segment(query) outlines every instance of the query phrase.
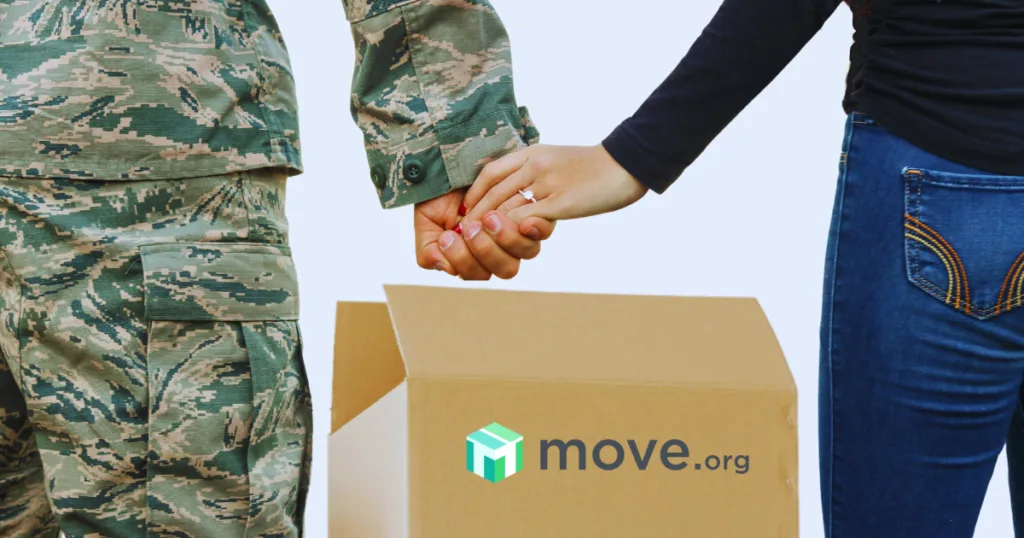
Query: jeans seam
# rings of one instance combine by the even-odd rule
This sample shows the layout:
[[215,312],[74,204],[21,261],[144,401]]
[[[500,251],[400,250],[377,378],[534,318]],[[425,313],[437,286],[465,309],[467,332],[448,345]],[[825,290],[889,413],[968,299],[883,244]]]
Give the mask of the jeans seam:
[[844,150],[843,168],[839,183],[839,195],[836,209],[837,213],[835,236],[835,250],[833,254],[832,266],[831,285],[829,292],[828,347],[829,394],[830,410],[829,468],[828,484],[829,490],[828,523],[827,534],[828,538],[833,538],[833,507],[835,503],[834,495],[835,441],[835,422],[833,352],[833,343],[836,277],[839,253],[847,177],[849,172],[849,154],[854,133],[852,124],[859,123],[852,115],[849,120],[849,129],[844,141]]
[[1009,191],[1022,191],[1021,185],[1002,185],[983,182],[951,182],[932,179],[927,180],[921,180],[922,183],[926,182],[931,185],[956,189],[1000,190]]
[[[979,319],[988,319],[995,316],[991,315],[998,311],[998,313],[1007,313],[1013,310],[1020,308],[1020,305],[1012,305],[1013,301],[1022,297],[1020,296],[1011,297],[988,308],[981,308],[971,303],[971,313],[964,312],[964,309],[954,308],[957,311],[969,315],[974,318]],[[946,292],[939,286],[917,273],[913,273],[910,278],[911,282],[919,286],[924,291],[935,298],[940,301],[945,305],[949,305],[942,294]]]
[[[921,217],[921,202],[923,190],[923,183],[919,177],[917,180],[917,192],[916,197],[914,200],[914,217],[920,221]],[[920,274],[920,246],[915,244],[914,247],[915,256],[914,275],[919,276]]]

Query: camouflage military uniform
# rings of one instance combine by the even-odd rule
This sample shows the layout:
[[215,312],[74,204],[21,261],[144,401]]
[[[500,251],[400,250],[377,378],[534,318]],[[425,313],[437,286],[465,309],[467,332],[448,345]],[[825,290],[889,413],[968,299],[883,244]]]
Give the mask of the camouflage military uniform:
[[[0,0],[0,538],[75,537],[290,538],[301,536],[310,465],[312,419],[298,326],[298,284],[289,249],[284,204],[286,178],[302,171],[294,82],[285,45],[265,0]],[[351,98],[353,116],[364,133],[372,178],[384,207],[408,206],[469,185],[485,162],[536,140],[536,132],[513,96],[509,40],[492,6],[485,0],[348,0],[345,5],[358,52]]]
[[353,116],[363,132],[371,174],[383,207],[396,207],[427,200],[470,185],[487,162],[540,139],[525,107],[518,107],[514,94],[511,54],[508,36],[495,10],[487,0],[348,0],[345,11],[353,29],[357,55],[351,102]]
[[91,182],[68,180],[10,179],[0,182],[0,343],[5,365],[0,371],[0,536],[54,536],[56,519],[68,537],[91,536],[297,536],[307,482],[311,424],[308,388],[300,356],[296,273],[288,251],[283,213],[284,174],[257,171],[183,181]]

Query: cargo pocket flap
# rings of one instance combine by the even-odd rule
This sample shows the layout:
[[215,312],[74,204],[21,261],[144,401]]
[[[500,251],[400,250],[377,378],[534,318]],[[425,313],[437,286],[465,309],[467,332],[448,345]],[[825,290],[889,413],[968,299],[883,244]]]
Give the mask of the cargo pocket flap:
[[148,320],[189,321],[236,321],[297,320],[299,311],[297,274],[287,246],[275,245],[201,243],[175,243],[140,247],[144,278],[146,316]]

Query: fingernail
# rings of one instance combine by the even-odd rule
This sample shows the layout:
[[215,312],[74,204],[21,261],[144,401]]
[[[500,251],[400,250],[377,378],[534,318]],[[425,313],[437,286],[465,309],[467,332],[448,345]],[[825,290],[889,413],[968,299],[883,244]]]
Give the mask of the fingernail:
[[540,240],[541,235],[539,229],[531,226],[524,235],[535,241]]
[[444,265],[440,262],[438,262],[434,265],[434,269],[438,271],[445,272]]
[[489,233],[494,234],[498,233],[501,229],[501,222],[500,218],[496,215],[492,214],[484,219],[484,225]]
[[445,231],[441,236],[439,240],[439,245],[441,250],[445,250],[449,248],[453,244],[455,240],[455,234],[449,231]]
[[461,224],[456,224],[454,228],[453,229],[454,232],[460,235],[462,234],[462,231]]
[[482,227],[479,222],[470,222],[466,227],[463,235],[467,239],[472,239],[478,234]]
[[466,215],[468,211],[467,207],[464,203],[460,205],[458,212],[459,217],[460,216],[466,216]]

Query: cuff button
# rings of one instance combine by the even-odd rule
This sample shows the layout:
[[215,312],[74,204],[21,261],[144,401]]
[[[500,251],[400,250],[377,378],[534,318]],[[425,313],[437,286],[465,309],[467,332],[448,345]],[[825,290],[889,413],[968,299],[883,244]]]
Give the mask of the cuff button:
[[373,166],[371,173],[371,178],[374,185],[377,189],[383,190],[387,185],[387,176],[386,167],[382,165]]
[[407,158],[403,167],[403,175],[406,180],[411,183],[417,184],[423,181],[426,175],[426,171],[422,162],[414,158]]

